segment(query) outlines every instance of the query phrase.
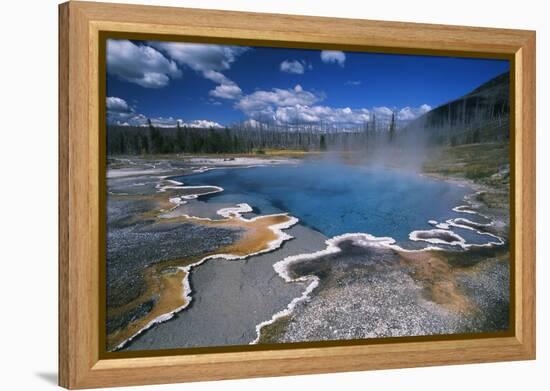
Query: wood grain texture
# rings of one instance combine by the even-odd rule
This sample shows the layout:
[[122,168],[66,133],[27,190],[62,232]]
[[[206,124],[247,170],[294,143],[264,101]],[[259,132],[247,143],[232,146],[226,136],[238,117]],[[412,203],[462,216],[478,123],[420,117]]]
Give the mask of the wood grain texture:
[[[59,112],[59,383],[66,388],[82,388],[315,373],[530,359],[535,358],[535,32],[528,31],[312,17],[78,2],[60,4]],[[101,253],[99,180],[102,170],[99,129],[98,64],[99,35],[101,31],[160,34],[206,40],[240,39],[252,43],[274,46],[315,47],[414,53],[445,54],[509,58],[514,61],[515,103],[514,122],[515,226],[515,337],[399,343],[246,352],[218,353],[143,358],[99,359],[99,294],[99,261]]]
[[58,110],[59,120],[59,144],[58,189],[59,193],[58,204],[58,219],[59,233],[58,237],[59,265],[58,287],[59,297],[58,307],[59,317],[59,370],[59,384],[70,384],[67,377],[70,372],[69,361],[70,354],[69,349],[69,318],[68,303],[66,299],[69,295],[69,286],[68,267],[69,253],[68,249],[69,243],[69,186],[68,182],[69,172],[69,161],[68,156],[69,144],[68,139],[69,123],[69,94],[67,88],[69,84],[68,72],[69,68],[68,30],[69,24],[68,15],[69,7],[59,7],[59,106]]
[[536,267],[536,147],[536,110],[536,43],[534,32],[520,51],[522,65],[520,98],[522,110],[520,114],[522,154],[521,161],[516,158],[516,166],[520,167],[523,172],[521,185],[522,193],[522,214],[516,218],[522,222],[522,249],[519,263],[522,268],[522,280],[517,282],[517,290],[521,292],[521,303],[520,307],[523,311],[520,323],[523,328],[517,335],[522,338],[521,342],[529,355],[535,359],[536,343],[535,295],[536,289],[536,279],[535,275]]

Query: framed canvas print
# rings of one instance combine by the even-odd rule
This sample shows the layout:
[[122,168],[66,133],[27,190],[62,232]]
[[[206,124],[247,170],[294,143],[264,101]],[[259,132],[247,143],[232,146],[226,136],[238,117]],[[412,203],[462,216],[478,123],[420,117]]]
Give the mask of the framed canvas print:
[[526,31],[78,2],[60,4],[60,384],[67,389],[511,360],[535,359],[535,32]]

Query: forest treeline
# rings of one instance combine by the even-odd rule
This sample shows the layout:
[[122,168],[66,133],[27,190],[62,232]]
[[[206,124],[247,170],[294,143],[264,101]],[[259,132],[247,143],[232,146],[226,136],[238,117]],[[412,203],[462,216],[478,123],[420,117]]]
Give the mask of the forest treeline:
[[358,129],[336,130],[325,132],[320,132],[311,126],[305,126],[291,131],[278,128],[272,129],[268,127],[255,128],[241,124],[224,128],[195,128],[178,125],[174,127],[156,127],[149,121],[147,126],[134,127],[130,126],[109,126],[107,130],[107,148],[109,155],[130,155],[184,153],[260,153],[268,149],[282,149],[308,151],[321,151],[330,149],[353,150],[372,145],[378,140],[394,137],[396,130],[395,115],[387,126],[377,125],[376,118]]
[[343,129],[329,128],[320,124],[304,124],[283,128],[267,124],[255,127],[243,123],[224,128],[195,128],[178,125],[170,128],[154,126],[149,120],[147,126],[138,127],[109,125],[107,129],[107,150],[109,155],[133,155],[183,153],[204,154],[233,153],[262,153],[268,149],[278,149],[312,151],[337,150],[363,150],[393,143],[406,147],[406,143],[416,143],[421,142],[434,145],[455,145],[494,141],[509,140],[509,74],[505,73],[485,83],[467,95],[440,106],[432,110],[404,126],[399,126],[395,112],[386,122],[378,121],[373,114],[371,120],[353,129]]

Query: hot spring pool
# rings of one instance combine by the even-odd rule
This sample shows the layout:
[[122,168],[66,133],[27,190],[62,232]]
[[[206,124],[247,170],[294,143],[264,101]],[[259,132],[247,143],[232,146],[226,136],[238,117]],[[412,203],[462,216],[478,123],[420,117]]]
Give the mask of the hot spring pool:
[[[432,220],[440,222],[459,217],[467,217],[472,220],[482,221],[481,216],[467,215],[453,211],[453,207],[464,205],[464,196],[473,192],[472,188],[456,183],[431,178],[410,172],[379,168],[369,168],[331,161],[327,162],[307,161],[300,164],[241,168],[227,168],[215,169],[201,173],[171,178],[190,186],[219,185],[225,191],[205,197],[209,200],[226,203],[248,203],[258,215],[286,212],[300,219],[300,222],[330,237],[347,233],[367,233],[377,236],[390,236],[400,243],[409,242],[409,234],[413,231],[433,228],[427,221]],[[452,228],[469,243],[483,244],[490,239],[471,230]]]

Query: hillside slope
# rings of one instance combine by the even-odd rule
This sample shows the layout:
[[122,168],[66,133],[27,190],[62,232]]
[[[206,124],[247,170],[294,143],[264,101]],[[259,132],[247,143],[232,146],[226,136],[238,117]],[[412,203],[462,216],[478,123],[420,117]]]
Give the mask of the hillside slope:
[[438,144],[455,145],[495,141],[504,141],[509,139],[509,125],[510,103],[509,94],[510,76],[507,72],[488,81],[464,96],[437,107],[418,118],[403,129],[403,133],[417,135],[420,131],[426,137],[426,141],[431,144]]

